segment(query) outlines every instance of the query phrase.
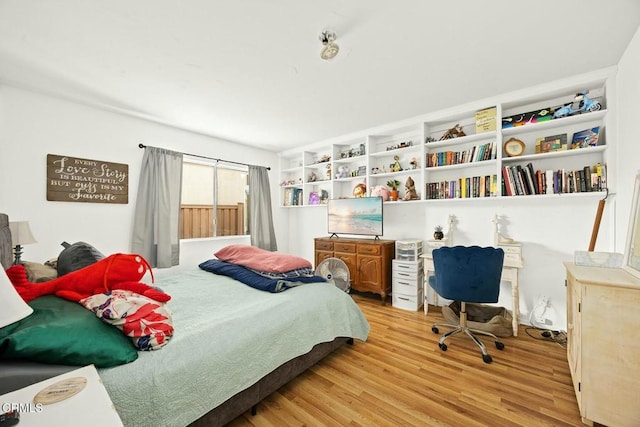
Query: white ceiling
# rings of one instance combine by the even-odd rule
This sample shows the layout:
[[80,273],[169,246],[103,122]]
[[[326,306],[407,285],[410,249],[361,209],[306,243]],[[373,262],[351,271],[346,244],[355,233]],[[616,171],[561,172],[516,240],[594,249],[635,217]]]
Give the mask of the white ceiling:
[[[209,135],[275,151],[291,148],[553,80],[617,64],[640,23],[640,0],[538,0],[534,1],[422,0],[227,0],[110,0],[0,0],[0,82],[126,112]],[[332,61],[321,60],[319,34],[328,27],[336,31],[340,54]]]

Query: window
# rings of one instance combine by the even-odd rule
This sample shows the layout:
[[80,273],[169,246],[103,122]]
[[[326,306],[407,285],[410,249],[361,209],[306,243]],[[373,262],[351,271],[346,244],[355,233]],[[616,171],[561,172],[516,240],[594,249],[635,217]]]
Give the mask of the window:
[[192,160],[185,160],[183,164],[181,209],[180,216],[180,239],[186,239],[249,234],[247,215],[248,168],[244,166],[229,166],[213,162],[204,162]]

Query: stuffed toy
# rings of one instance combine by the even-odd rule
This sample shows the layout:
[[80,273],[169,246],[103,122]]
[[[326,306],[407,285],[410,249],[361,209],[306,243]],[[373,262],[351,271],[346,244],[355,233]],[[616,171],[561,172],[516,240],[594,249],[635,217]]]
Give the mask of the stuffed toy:
[[27,302],[44,295],[52,294],[65,299],[76,302],[93,295],[110,291],[116,289],[131,291],[159,302],[167,302],[171,297],[167,294],[139,281],[149,270],[153,282],[153,273],[149,264],[142,256],[134,254],[124,254],[118,253],[102,259],[90,265],[52,280],[41,283],[32,283],[28,281],[25,268],[21,264],[13,265],[5,271],[20,296]]

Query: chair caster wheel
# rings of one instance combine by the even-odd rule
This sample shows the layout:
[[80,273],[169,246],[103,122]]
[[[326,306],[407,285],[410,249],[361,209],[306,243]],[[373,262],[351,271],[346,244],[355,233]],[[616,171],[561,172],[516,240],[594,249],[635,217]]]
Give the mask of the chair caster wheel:
[[482,356],[484,362],[488,364],[492,362],[492,357],[489,355],[487,354]]
[[495,341],[495,345],[498,350],[503,350],[505,346],[504,345],[503,343],[499,341]]
[[431,328],[431,329],[434,334],[438,334],[439,333],[439,329],[438,328],[434,326],[434,327]]
[[446,351],[448,347],[447,346],[447,345],[443,343],[438,343],[439,347],[442,351]]

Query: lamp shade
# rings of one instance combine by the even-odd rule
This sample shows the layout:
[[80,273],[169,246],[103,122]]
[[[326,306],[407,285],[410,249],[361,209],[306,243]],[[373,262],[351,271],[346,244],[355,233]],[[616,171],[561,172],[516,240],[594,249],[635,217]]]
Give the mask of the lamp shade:
[[9,325],[30,315],[34,311],[31,307],[24,302],[24,301],[16,291],[9,279],[4,269],[0,268],[0,328]]
[[12,246],[21,245],[21,246],[37,242],[33,236],[28,221],[17,221],[15,222],[10,222],[9,225],[11,233],[12,239]]

